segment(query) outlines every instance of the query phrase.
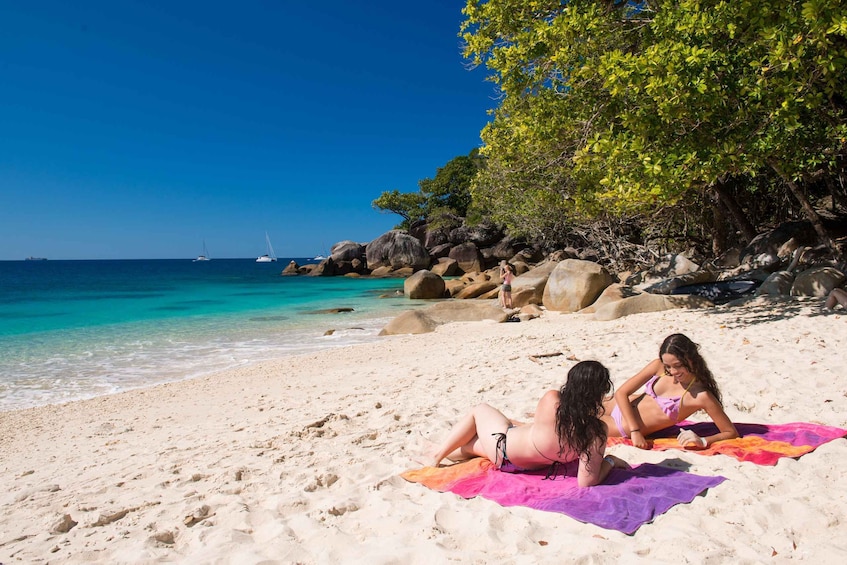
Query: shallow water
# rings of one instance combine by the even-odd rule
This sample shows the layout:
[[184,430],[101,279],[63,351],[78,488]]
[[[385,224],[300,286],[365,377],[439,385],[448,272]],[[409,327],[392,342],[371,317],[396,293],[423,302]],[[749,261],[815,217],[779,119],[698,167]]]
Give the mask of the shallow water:
[[[273,264],[258,264],[248,258],[194,263],[189,260],[0,262],[0,411],[78,399],[197,376],[266,359],[374,340],[387,321],[404,310],[418,306],[402,297],[402,279],[358,279],[339,277],[283,277],[279,274],[289,259]],[[353,312],[327,313],[319,310],[353,308]]]

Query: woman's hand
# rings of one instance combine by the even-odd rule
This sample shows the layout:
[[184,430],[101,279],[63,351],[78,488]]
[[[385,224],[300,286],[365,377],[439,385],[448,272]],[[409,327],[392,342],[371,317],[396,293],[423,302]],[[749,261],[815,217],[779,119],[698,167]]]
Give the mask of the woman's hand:
[[640,431],[641,430],[636,430],[630,433],[630,439],[633,445],[634,446],[641,449],[649,449],[649,444]]
[[700,448],[706,448],[708,444],[707,440],[704,438],[699,436],[691,430],[683,429],[679,434],[677,438],[679,444],[684,447],[690,444],[694,444],[695,447]]

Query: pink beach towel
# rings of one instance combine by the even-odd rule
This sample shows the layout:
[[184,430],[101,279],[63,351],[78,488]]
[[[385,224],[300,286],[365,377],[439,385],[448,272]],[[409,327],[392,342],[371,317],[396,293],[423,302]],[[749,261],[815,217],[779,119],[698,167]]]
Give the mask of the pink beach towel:
[[[775,465],[780,458],[787,457],[797,458],[812,451],[824,443],[847,436],[847,430],[839,428],[801,422],[775,425],[763,424],[735,424],[742,437],[731,440],[717,442],[704,449],[682,448],[675,439],[681,428],[690,429],[702,437],[718,433],[716,426],[712,422],[698,423],[684,421],[675,426],[652,435],[649,439],[652,444],[650,449],[659,450],[684,449],[704,455],[727,455],[742,461],[746,461],[761,465]],[[631,440],[623,438],[609,438],[607,445],[631,445]]]
[[466,499],[481,496],[504,506],[522,506],[565,514],[577,520],[630,534],[677,504],[690,502],[700,493],[723,482],[725,477],[706,477],[651,464],[642,464],[630,470],[613,469],[604,484],[588,488],[577,487],[576,464],[565,465],[565,476],[558,476],[553,480],[546,480],[547,469],[514,474],[498,471],[488,459],[476,458],[469,461],[441,468],[428,467],[403,473],[401,477],[441,492],[452,492]]

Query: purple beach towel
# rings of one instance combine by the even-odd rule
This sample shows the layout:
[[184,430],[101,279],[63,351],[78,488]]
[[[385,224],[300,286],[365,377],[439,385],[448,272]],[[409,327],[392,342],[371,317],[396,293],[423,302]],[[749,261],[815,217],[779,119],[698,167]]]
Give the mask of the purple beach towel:
[[565,476],[559,475],[553,480],[546,480],[547,469],[514,474],[498,471],[488,459],[477,458],[469,461],[445,467],[428,467],[403,473],[401,477],[441,492],[452,492],[464,498],[483,497],[504,506],[521,506],[565,514],[577,520],[632,535],[639,527],[677,504],[690,502],[700,493],[723,482],[725,476],[706,477],[651,464],[642,464],[630,470],[613,469],[604,484],[588,488],[577,487],[575,462],[565,466]]

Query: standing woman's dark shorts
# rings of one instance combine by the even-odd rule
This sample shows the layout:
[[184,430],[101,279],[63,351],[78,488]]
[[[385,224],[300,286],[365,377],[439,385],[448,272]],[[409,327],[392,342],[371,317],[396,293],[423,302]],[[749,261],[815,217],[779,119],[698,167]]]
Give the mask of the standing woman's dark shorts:
[[502,287],[503,292],[511,292],[511,285],[507,284],[503,284]]

